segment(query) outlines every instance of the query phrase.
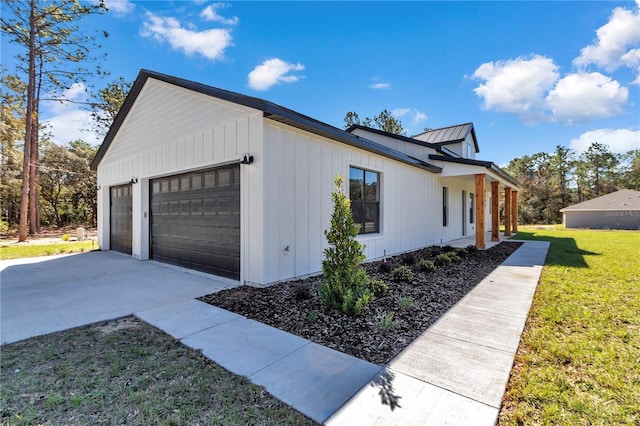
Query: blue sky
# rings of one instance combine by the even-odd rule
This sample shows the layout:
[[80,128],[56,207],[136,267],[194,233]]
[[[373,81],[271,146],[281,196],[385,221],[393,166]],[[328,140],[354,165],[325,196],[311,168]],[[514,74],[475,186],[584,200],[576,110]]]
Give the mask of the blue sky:
[[[557,144],[571,147],[579,152],[595,141],[607,144],[614,153],[640,148],[640,1],[534,2],[239,2],[105,0],[110,12],[88,19],[84,28],[106,29],[111,36],[102,43],[108,55],[104,68],[112,74],[107,79],[93,82],[98,89],[120,76],[131,82],[142,67],[265,99],[341,128],[346,111],[357,111],[362,119],[387,109],[400,119],[410,135],[421,132],[425,127],[435,128],[473,121],[480,144],[479,158],[503,165],[516,157],[541,151],[552,152]],[[86,126],[87,114],[73,105],[49,104],[42,111],[57,142],[64,143],[78,136],[78,129]],[[3,39],[3,65],[10,69],[12,48]],[[67,94],[80,99],[86,96],[82,86],[75,86]],[[99,142],[85,132],[81,136],[95,144]]]

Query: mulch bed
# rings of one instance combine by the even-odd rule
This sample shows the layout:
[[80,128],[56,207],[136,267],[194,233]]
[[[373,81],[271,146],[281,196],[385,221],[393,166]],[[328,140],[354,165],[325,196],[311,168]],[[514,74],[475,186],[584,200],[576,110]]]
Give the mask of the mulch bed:
[[[485,251],[469,250],[457,251],[462,259],[447,266],[437,266],[434,272],[423,272],[419,265],[420,259],[433,260],[438,254],[455,250],[450,247],[430,247],[363,265],[370,278],[381,280],[388,284],[388,291],[384,296],[378,297],[365,307],[360,315],[352,316],[324,307],[319,298],[317,288],[322,276],[280,283],[266,288],[242,286],[203,296],[199,300],[245,316],[323,345],[373,363],[386,364],[430,326],[519,247],[522,243],[504,242]],[[393,281],[393,270],[402,265],[409,267],[415,275],[411,282]]]

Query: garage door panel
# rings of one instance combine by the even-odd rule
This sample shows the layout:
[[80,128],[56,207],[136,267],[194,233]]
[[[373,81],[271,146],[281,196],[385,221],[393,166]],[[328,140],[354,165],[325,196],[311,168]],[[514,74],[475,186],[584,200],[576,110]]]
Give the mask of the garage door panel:
[[159,260],[201,270],[239,280],[240,258],[240,175],[239,164],[215,169],[156,179],[151,182],[152,243],[151,248],[153,258]]
[[110,249],[128,254],[132,254],[132,203],[131,184],[116,186],[110,188]]

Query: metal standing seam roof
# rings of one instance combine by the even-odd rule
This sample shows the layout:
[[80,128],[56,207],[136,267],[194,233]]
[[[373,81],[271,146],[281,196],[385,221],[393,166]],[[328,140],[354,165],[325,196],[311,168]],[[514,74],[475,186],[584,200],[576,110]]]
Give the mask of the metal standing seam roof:
[[347,132],[302,114],[265,100],[252,97],[164,74],[142,69],[140,72],[91,164],[91,168],[96,170],[114,139],[146,82],[150,78],[210,96],[255,109],[263,112],[264,117],[355,147],[369,151],[434,173],[440,173],[442,169],[434,165]]
[[443,145],[459,143],[465,140],[470,133],[472,133],[472,137],[476,153],[479,152],[479,147],[475,133],[474,127],[472,122],[467,123],[430,130],[412,137],[412,138],[432,144]]
[[560,212],[583,211],[624,210],[640,210],[640,191],[638,191],[627,189],[624,189],[611,193],[561,209]]

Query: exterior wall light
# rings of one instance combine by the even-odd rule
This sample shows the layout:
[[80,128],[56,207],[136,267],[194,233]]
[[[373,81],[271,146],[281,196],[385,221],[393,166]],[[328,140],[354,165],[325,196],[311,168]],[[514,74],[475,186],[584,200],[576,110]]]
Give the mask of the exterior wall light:
[[253,163],[254,161],[254,156],[247,153],[245,154],[244,154],[243,158],[240,163],[241,164],[245,165],[249,165]]
[[132,184],[136,184],[138,183],[138,179],[134,177],[132,177],[129,183]]

